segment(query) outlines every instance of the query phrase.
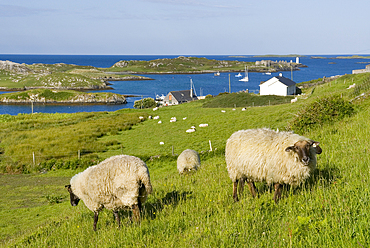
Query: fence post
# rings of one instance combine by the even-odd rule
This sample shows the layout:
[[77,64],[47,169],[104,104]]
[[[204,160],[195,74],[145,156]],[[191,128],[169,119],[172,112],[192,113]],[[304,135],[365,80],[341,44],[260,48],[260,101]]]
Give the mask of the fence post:
[[80,151],[81,150],[78,150],[78,159],[82,158],[81,157],[80,154],[81,156]]
[[212,151],[212,145],[210,140],[209,139],[210,151]]
[[174,154],[174,146],[172,144],[172,156],[176,156]]
[[35,153],[33,151],[33,165],[35,165]]

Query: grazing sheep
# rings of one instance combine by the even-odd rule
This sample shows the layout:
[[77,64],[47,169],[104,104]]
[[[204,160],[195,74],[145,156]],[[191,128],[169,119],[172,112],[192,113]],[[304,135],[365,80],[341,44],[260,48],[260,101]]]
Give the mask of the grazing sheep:
[[208,127],[208,124],[199,124],[199,127]]
[[201,166],[199,154],[195,150],[187,149],[186,149],[178,156],[177,163],[177,168],[180,174],[182,174],[186,171],[196,170]]
[[189,133],[195,132],[197,130],[194,128],[189,128],[191,129],[187,129],[186,132]]
[[109,158],[97,165],[89,167],[84,171],[73,176],[70,181],[70,185],[65,185],[70,194],[70,201],[72,206],[76,206],[81,198],[87,208],[94,212],[94,223],[93,228],[95,232],[99,212],[104,208],[112,210],[119,226],[120,226],[120,219],[118,211],[125,208],[131,208],[133,213],[133,219],[139,222],[142,205],[146,200],[147,195],[151,193],[152,189],[149,172],[145,163],[137,157],[125,155],[117,155]]
[[239,189],[239,194],[243,191],[244,183],[246,180],[253,197],[257,196],[254,182],[260,181],[264,181],[269,184],[274,183],[275,190],[274,199],[277,204],[281,196],[281,184],[288,184],[293,186],[297,186],[310,176],[316,167],[316,154],[321,154],[322,151],[317,142],[290,132],[279,132],[264,128],[262,129],[257,129],[241,130],[234,133],[227,141],[225,151],[225,155],[229,176],[233,183],[233,195],[234,201],[238,201],[237,190],[238,183],[240,180]]

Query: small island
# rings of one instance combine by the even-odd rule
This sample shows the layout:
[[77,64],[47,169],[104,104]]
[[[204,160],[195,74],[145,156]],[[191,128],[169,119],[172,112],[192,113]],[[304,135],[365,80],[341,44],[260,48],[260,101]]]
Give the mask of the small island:
[[76,91],[68,90],[62,90],[40,89],[36,89],[32,90],[22,91],[18,92],[1,94],[0,97],[0,104],[55,104],[104,104],[123,104],[127,103],[125,96],[119,94],[109,93],[88,93]]

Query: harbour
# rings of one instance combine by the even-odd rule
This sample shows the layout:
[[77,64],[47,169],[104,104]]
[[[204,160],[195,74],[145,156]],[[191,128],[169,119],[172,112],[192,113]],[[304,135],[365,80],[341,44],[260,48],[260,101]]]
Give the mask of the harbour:
[[[115,111],[124,108],[133,108],[134,102],[147,97],[156,98],[156,96],[166,95],[171,91],[176,91],[189,89],[190,79],[193,81],[197,96],[214,95],[224,92],[239,92],[248,89],[249,92],[258,93],[260,83],[269,79],[282,73],[284,77],[291,79],[297,83],[304,82],[323,77],[327,78],[338,75],[351,74],[353,70],[363,68],[366,63],[370,63],[370,59],[364,58],[338,59],[333,55],[320,55],[318,60],[316,56],[303,56],[299,58],[300,62],[307,66],[295,71],[272,72],[271,75],[264,73],[248,72],[249,81],[239,81],[236,72],[221,73],[216,76],[212,73],[198,74],[152,74],[138,75],[152,78],[153,80],[115,81],[108,81],[111,85],[112,89],[103,90],[98,92],[111,92],[135,97],[127,97],[127,104],[119,105],[75,105],[71,106],[67,105],[35,105],[33,111],[44,113],[65,113],[84,112],[107,111]],[[7,60],[19,63],[24,63],[28,64],[39,63],[51,64],[60,63],[82,65],[90,65],[95,67],[106,68],[121,60],[151,60],[159,58],[174,58],[180,55],[152,55],[148,56],[140,55],[42,55],[8,55],[4,54],[0,56],[0,60]],[[253,62],[262,60],[281,61],[279,60],[296,61],[296,57],[266,57],[244,56],[206,55],[196,57],[205,57],[209,59],[246,61]],[[17,105],[0,105],[0,114],[5,114],[16,115],[20,113],[32,113],[31,106],[25,105],[21,106]],[[0,94],[7,93],[6,91],[1,91]]]

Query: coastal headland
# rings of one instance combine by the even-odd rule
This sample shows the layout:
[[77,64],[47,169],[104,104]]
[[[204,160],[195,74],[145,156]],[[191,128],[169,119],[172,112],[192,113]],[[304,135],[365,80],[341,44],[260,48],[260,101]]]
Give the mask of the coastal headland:
[[[21,64],[10,61],[0,61],[0,91],[12,91],[23,92],[23,95],[15,94],[10,95],[6,94],[2,94],[0,104],[20,104],[39,103],[48,104],[65,103],[76,104],[90,103],[98,104],[102,103],[113,104],[121,104],[126,102],[124,95],[117,94],[107,100],[106,96],[102,97],[98,96],[93,97],[80,91],[101,90],[112,89],[110,81],[145,80],[152,80],[152,78],[135,74],[195,74],[225,72],[244,72],[247,67],[249,72],[272,72],[297,70],[301,67],[306,67],[305,65],[293,62],[264,60],[252,62],[229,60],[219,60],[209,59],[202,57],[192,57],[178,56],[180,57],[169,59],[157,59],[148,61],[134,60],[117,62],[108,68],[99,68],[91,66],[82,66],[71,64],[58,63],[56,64],[45,64],[37,63],[29,65],[23,63]],[[64,92],[59,95],[68,95],[69,99],[55,99],[60,92]],[[48,98],[38,98],[37,96],[45,94],[47,89]],[[45,91],[35,93],[38,89]],[[66,90],[70,93],[65,94]],[[71,91],[75,91],[72,95]]]

